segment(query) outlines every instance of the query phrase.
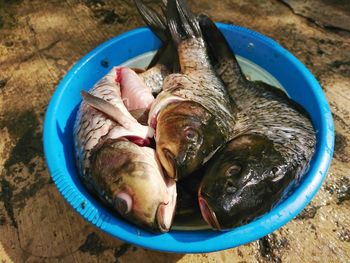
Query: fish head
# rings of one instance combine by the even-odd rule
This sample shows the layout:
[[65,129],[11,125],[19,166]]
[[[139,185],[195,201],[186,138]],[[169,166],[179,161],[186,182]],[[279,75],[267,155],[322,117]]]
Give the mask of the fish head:
[[280,199],[283,186],[290,179],[292,174],[286,161],[275,148],[272,142],[264,136],[252,134],[238,137],[226,144],[223,149],[217,152],[208,164],[208,168],[206,172],[199,188],[198,196],[201,212],[203,217],[212,228],[220,230],[226,230],[249,222],[255,218],[270,210],[275,203]]
[[191,101],[182,101],[169,104],[160,112],[157,118],[156,133],[155,139],[157,147],[156,148],[157,154],[162,165],[169,177],[177,179],[183,178],[199,168],[207,157],[223,142],[222,136],[217,134],[217,129],[213,128],[214,123],[212,115],[203,107],[199,104]]
[[148,147],[141,147],[127,140],[117,140],[113,141],[107,141],[92,154],[91,163],[91,176],[94,184],[98,191],[99,196],[124,218],[134,223],[154,232],[167,232],[170,228],[175,209],[176,197],[176,186],[175,181],[164,177],[161,166],[159,164],[154,150]]

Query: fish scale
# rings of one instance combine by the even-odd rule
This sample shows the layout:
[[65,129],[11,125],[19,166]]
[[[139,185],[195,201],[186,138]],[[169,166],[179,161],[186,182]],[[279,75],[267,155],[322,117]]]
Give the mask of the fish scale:
[[[234,126],[234,131],[232,134],[232,139],[240,135],[251,133],[264,135],[269,139],[274,142],[276,148],[286,160],[290,160],[292,163],[304,158],[310,159],[315,150],[315,136],[312,124],[306,115],[303,110],[299,111],[290,99],[275,88],[271,89],[267,84],[260,82],[254,82],[246,81],[241,73],[236,60],[232,57],[229,59],[221,59],[216,68],[218,74],[224,82],[229,93],[236,104],[238,110]],[[297,175],[302,177],[302,174]]]
[[210,19],[204,15],[199,15],[200,26],[210,51],[210,57],[217,72],[237,106],[236,122],[232,123],[233,131],[231,138],[224,147],[217,152],[209,162],[207,170],[204,176],[199,189],[199,200],[202,216],[215,229],[226,230],[246,223],[267,212],[286,197],[294,187],[298,185],[309,166],[310,161],[315,151],[316,139],[314,128],[305,110],[280,90],[262,82],[247,80],[243,74],[231,49],[224,36]]
[[226,140],[229,139],[229,136],[232,132],[232,123],[235,123],[235,104],[234,104],[221,81],[214,72],[214,68],[208,63],[209,59],[206,53],[206,48],[203,39],[196,39],[185,40],[178,49],[182,74],[172,74],[166,77],[164,81],[162,95],[156,98],[155,105],[167,97],[171,97],[175,96],[185,100],[193,101],[198,103],[209,111],[215,118],[216,125]]
[[148,230],[158,232],[167,232],[170,228],[176,204],[176,185],[173,180],[166,178],[156,156],[155,150],[149,147],[150,141],[154,134],[154,130],[148,126],[141,124],[135,117],[147,111],[154,99],[150,89],[143,83],[141,78],[132,69],[124,67],[115,67],[92,87],[89,92],[82,91],[83,100],[78,111],[74,128],[74,139],[77,164],[80,174],[80,178],[87,189],[96,196],[106,205],[125,219]]
[[[105,136],[116,126],[119,125],[104,114],[89,105],[83,100],[78,111],[74,129],[74,133],[77,163],[81,175],[85,177],[90,166],[89,158],[91,154],[91,151],[101,140]],[[95,96],[105,100],[115,106],[119,105],[123,102],[121,98],[120,85],[115,81],[116,73],[116,68],[113,68],[110,72],[99,81],[91,88],[90,93]]]
[[164,80],[169,73],[169,71],[166,66],[158,64],[144,72],[142,72],[139,76],[147,86],[151,89],[153,94],[158,94],[162,89],[163,84]]
[[[176,47],[180,69],[180,73],[173,73],[165,78],[162,91],[158,95],[151,108],[148,122],[156,131],[155,141],[157,154],[164,168],[170,177],[181,179],[189,175],[210,159],[213,154],[229,139],[232,132],[232,123],[235,123],[235,106],[227,91],[210,62],[206,46],[199,28],[198,22],[182,0],[168,1],[166,10],[167,22],[173,45]],[[154,13],[146,16],[152,16],[154,21],[159,20]],[[164,32],[164,36],[169,35]],[[162,30],[163,26],[158,28]]]
[[[292,162],[296,162],[302,158],[310,159],[315,150],[315,135],[313,127],[307,116],[301,113],[289,104],[291,104],[286,97],[278,96],[271,91],[264,88],[265,84],[258,85],[228,85],[230,92],[235,99],[237,106],[243,109],[237,115],[235,128],[232,138],[242,134],[254,133],[263,135],[274,142],[276,148],[286,160],[290,160]],[[239,95],[244,92],[244,96]],[[297,175],[302,177],[302,174]]]

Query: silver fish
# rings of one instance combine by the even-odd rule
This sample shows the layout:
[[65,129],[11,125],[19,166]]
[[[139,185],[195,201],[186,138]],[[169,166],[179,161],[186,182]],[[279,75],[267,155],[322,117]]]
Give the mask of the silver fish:
[[128,112],[143,109],[149,109],[154,99],[150,90],[142,81],[135,72],[128,68],[114,68],[88,92],[82,92],[83,100],[78,111],[74,129],[74,137],[77,163],[82,181],[89,190],[97,194],[100,199],[115,210],[123,217],[134,223],[151,230],[164,232],[169,230],[174,212],[176,201],[176,185],[174,181],[166,178],[152,148],[148,147],[155,131],[148,126],[142,125]]

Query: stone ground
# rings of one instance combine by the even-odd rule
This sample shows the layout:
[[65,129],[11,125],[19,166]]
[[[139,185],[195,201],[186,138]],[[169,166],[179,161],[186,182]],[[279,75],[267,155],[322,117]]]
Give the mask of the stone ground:
[[76,60],[101,43],[114,36],[143,24],[130,0],[53,0],[49,1],[31,0],[0,0],[0,190],[0,262],[350,262],[350,148],[349,144],[350,134],[350,30],[350,3],[346,1],[317,0],[309,1],[251,0],[247,1],[231,0],[213,1],[209,0],[189,1],[194,11],[207,13],[217,21],[237,24],[260,32],[275,39],[298,57],[313,73],[321,84],[332,109],[336,131],[336,143],[333,161],[325,183],[311,203],[299,216],[272,234],[260,240],[238,248],[207,254],[173,254],[151,251],[122,242],[105,234],[83,220],[61,197],[51,179],[44,160],[42,142],[42,127],[44,114],[50,98],[59,82]]

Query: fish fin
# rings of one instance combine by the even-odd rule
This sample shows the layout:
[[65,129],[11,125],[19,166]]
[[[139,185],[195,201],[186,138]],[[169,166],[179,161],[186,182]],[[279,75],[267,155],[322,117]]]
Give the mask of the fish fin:
[[147,6],[140,0],[134,0],[139,12],[143,18],[145,22],[164,44],[162,48],[158,50],[158,51],[148,66],[147,69],[151,68],[157,64],[161,64],[166,66],[167,68],[171,69],[172,67],[176,68],[176,63],[174,67],[174,61],[178,61],[177,53],[173,45],[170,41],[171,37],[167,23],[165,17],[166,10],[166,6],[167,2],[163,1],[160,6],[164,15],[161,15],[156,11],[152,8]]
[[192,38],[200,37],[202,36],[198,21],[191,11],[189,9],[185,0],[168,0],[167,7],[167,16],[168,26],[173,39],[176,44],[179,44],[182,40]]
[[159,61],[166,49],[167,45],[163,45],[160,49],[158,49],[156,53],[147,67],[147,69],[149,69],[155,66]]
[[221,66],[220,63],[223,63],[224,61],[231,60],[233,63],[233,69],[235,74],[240,77],[243,77],[243,79],[246,79],[236,59],[235,55],[233,51],[229,45],[225,37],[212,20],[207,16],[201,13],[198,17],[199,24],[205,41],[208,47],[208,53],[213,65],[217,68]]
[[166,14],[167,0],[162,0],[164,1],[161,1],[160,7],[162,11],[163,17],[166,18]]
[[162,6],[161,4],[162,8],[164,8],[165,11],[168,1],[169,0],[162,0],[161,2]]
[[123,112],[117,107],[115,106],[103,99],[95,96],[85,91],[81,91],[81,96],[82,94],[83,99],[87,104],[96,109],[111,117],[121,125],[127,129],[128,129],[136,122],[135,118],[133,121],[133,118],[130,114],[130,118]]
[[174,46],[172,42],[169,42],[163,46],[156,54],[153,58],[148,67],[149,69],[157,64],[160,64],[165,66],[170,70],[172,70],[179,62],[178,55]]
[[152,8],[145,5],[142,1],[143,0],[134,0],[136,6],[138,10],[144,21],[158,37],[162,42],[166,42],[168,41],[170,37],[167,25],[165,18]]

